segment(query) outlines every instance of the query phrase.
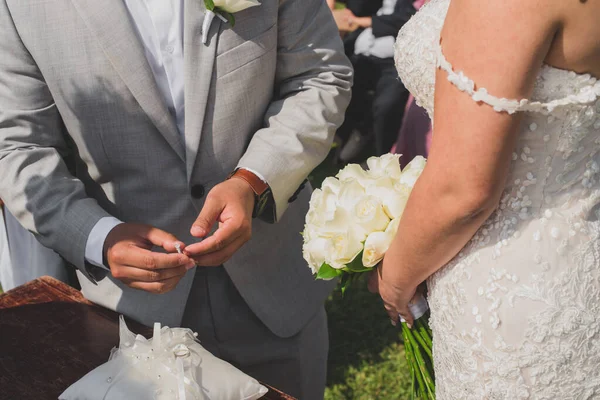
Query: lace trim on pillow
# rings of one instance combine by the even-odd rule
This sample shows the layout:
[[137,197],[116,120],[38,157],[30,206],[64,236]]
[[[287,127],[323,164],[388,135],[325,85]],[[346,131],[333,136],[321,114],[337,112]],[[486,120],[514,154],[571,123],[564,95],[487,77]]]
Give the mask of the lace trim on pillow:
[[538,112],[546,114],[550,113],[559,107],[582,105],[593,103],[600,99],[600,80],[593,83],[580,89],[578,93],[544,103],[525,99],[519,100],[500,98],[490,95],[485,88],[475,89],[475,83],[461,71],[455,72],[454,68],[446,59],[443,53],[441,45],[438,44],[437,67],[445,71],[448,75],[448,80],[460,90],[470,95],[474,101],[491,105],[496,112],[505,112],[512,114],[519,111],[528,112]]

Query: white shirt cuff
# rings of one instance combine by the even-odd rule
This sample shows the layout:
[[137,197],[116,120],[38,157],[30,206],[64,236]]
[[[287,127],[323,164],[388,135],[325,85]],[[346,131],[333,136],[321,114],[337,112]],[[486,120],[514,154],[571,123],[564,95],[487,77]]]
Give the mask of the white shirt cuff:
[[239,168],[242,169],[243,169],[248,171],[252,173],[256,176],[262,181],[266,184],[268,185],[268,183],[264,177],[264,176],[260,174],[260,173],[250,168],[242,167]]
[[112,229],[123,222],[116,218],[112,217],[102,217],[96,224],[90,232],[86,243],[85,252],[85,257],[86,261],[95,266],[104,268],[108,270],[109,268],[103,264],[103,249],[106,238]]

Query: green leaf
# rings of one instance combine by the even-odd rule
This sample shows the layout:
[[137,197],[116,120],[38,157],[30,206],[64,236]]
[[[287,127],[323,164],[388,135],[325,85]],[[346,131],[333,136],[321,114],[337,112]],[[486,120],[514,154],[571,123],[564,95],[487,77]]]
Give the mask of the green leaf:
[[214,11],[215,7],[214,2],[213,0],[204,0],[204,2],[206,9],[210,11]]
[[345,269],[350,273],[358,273],[367,272],[372,270],[372,268],[365,267],[362,263],[362,253],[363,255],[362,251],[351,263],[347,264]]
[[341,282],[341,289],[342,297],[346,296],[345,295],[346,290],[350,287],[353,281],[353,278],[351,274],[346,273],[342,275]]
[[226,17],[228,19],[229,23],[232,28],[235,26],[235,18],[233,14],[232,13],[224,12],[221,14]]
[[340,284],[342,296],[343,297],[348,289],[353,286],[356,281],[360,280],[360,279],[364,274],[364,272],[354,273],[356,272],[350,272],[345,269],[344,268],[344,273],[341,278],[341,284]]
[[317,279],[329,280],[337,277],[343,274],[343,270],[335,269],[326,263],[323,263],[318,272],[316,276],[316,280]]

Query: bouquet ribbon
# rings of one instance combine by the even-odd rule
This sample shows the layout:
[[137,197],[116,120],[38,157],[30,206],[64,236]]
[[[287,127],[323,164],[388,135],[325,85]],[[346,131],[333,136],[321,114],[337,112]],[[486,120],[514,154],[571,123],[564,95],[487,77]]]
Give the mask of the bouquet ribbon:
[[[408,307],[415,321],[416,320],[422,317],[429,309],[428,303],[425,298],[421,293],[417,293],[413,298],[409,304]],[[406,322],[401,316],[400,317],[401,322]]]

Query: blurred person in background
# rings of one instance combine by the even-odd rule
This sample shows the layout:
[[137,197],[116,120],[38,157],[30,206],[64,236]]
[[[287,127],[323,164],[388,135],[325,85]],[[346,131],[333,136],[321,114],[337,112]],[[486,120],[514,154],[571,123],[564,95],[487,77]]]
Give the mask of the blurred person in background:
[[420,155],[427,158],[432,136],[432,128],[431,121],[426,111],[417,104],[413,96],[411,94],[404,111],[404,116],[400,130],[396,141],[391,150],[391,153],[399,154],[403,155],[400,159],[402,169],[415,157]]
[[[355,68],[355,76],[352,100],[346,114],[345,122],[338,131],[338,138],[343,144],[338,156],[340,162],[360,161],[372,155],[379,155],[389,152],[397,137],[402,122],[403,110],[409,94],[397,76],[394,64],[394,41],[400,29],[417,12],[411,0],[385,0],[381,1],[349,0],[344,11],[344,17],[348,25],[357,29],[345,38],[345,50]],[[374,148],[370,146],[374,139]]]

